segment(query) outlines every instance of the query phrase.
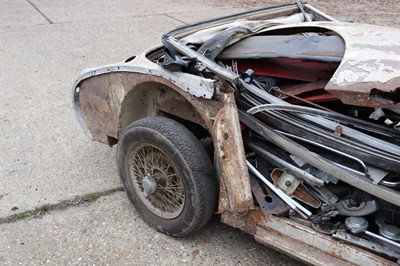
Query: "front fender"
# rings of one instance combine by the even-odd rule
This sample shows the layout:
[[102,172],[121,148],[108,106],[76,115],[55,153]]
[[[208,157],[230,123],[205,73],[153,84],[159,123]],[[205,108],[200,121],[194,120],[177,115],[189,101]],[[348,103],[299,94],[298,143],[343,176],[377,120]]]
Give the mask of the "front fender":
[[164,69],[146,58],[145,53],[131,61],[125,62],[84,70],[75,81],[72,87],[72,104],[78,121],[86,134],[92,139],[105,143],[109,142],[108,137],[118,139],[119,125],[118,120],[121,107],[125,98],[130,91],[141,83],[150,82],[160,84],[172,89],[189,101],[193,101],[196,97],[201,98],[208,99],[212,98],[214,91],[214,80],[204,78],[189,74],[178,72],[172,72]]

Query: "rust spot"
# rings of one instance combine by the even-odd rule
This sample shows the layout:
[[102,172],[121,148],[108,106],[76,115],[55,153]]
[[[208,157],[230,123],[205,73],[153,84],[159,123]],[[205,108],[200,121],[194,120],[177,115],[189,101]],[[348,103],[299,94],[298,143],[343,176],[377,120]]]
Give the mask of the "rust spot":
[[212,130],[212,136],[214,141],[215,153],[219,166],[221,181],[224,183],[229,203],[230,210],[237,212],[243,212],[253,208],[254,206],[250,183],[248,170],[247,169],[243,143],[240,128],[240,124],[237,111],[237,107],[234,101],[234,94],[226,94],[224,99],[225,103],[224,107],[220,110],[215,118]]
[[223,103],[213,100],[197,98],[179,88],[167,80],[161,77],[145,74],[122,72],[115,72],[91,77],[82,81],[79,85],[79,100],[81,111],[91,132],[94,139],[101,142],[109,144],[109,138],[118,139],[120,131],[128,125],[138,119],[145,117],[157,115],[158,110],[168,113],[200,125],[211,131],[212,123],[212,119],[223,106]]
[[394,105],[395,104],[398,104],[400,101],[400,87],[398,87],[393,90],[394,91],[383,91],[376,88],[374,88],[370,91],[369,98],[373,99],[384,100],[392,101]]
[[[400,77],[393,78],[385,82],[375,81],[365,81],[365,75],[377,75],[374,70],[371,73],[363,72],[357,68],[358,65],[345,64],[345,65],[339,68],[335,74],[331,82],[329,82],[325,88],[325,90],[331,93],[344,103],[346,104],[358,106],[394,109],[400,108]],[[341,81],[335,80],[340,73],[344,73],[349,72],[348,76],[355,79],[352,81]],[[392,67],[396,70],[398,67],[398,62],[386,60],[380,60],[380,64]],[[375,60],[367,60],[364,62],[365,67],[369,67],[373,69],[377,67]]]
[[335,131],[333,133],[334,136],[339,137],[340,137],[343,131],[343,128],[342,127],[338,125],[337,127],[336,125]]
[[266,217],[272,214],[282,214],[287,213],[290,209],[287,204],[282,201],[278,196],[264,184],[260,184],[254,175],[250,175],[251,187],[254,195],[262,211]]
[[225,211],[221,216],[221,220],[222,222],[231,226],[239,229],[251,235],[255,235],[257,229],[257,225],[262,224],[265,220],[265,218],[262,212],[259,208],[254,209],[247,212],[241,213],[236,213],[228,211]]
[[[294,192],[290,195],[289,196],[293,197],[315,208],[319,208],[321,204],[321,203],[316,197],[312,195],[308,189],[302,184],[300,184]],[[271,176],[275,183],[276,182],[278,181],[283,172],[283,171],[279,169],[275,169],[272,173]]]

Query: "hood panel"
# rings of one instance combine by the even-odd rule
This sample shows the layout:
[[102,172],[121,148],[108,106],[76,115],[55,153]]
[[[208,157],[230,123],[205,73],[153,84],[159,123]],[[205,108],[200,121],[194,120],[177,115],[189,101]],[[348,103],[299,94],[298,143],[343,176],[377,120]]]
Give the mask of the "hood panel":
[[341,22],[334,22],[314,22],[275,26],[263,31],[266,33],[272,31],[286,31],[289,29],[314,29],[319,28],[323,30],[329,30],[337,33],[345,41],[345,52],[340,64],[324,89],[334,95],[344,103],[359,106],[387,108],[400,108],[400,30],[392,28],[372,25]]
[[333,25],[330,23],[318,23],[336,32],[344,39],[346,47],[345,54],[341,63],[325,89],[336,96],[344,103],[353,105],[386,108],[400,108],[400,30],[378,26],[359,24],[345,23],[341,25]]

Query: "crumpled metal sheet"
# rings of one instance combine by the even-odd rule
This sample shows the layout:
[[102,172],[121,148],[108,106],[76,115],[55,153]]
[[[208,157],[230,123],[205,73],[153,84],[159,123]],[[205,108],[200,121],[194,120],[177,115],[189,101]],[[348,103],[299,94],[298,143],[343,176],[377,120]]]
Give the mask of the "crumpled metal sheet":
[[[182,39],[182,42],[186,43],[197,44],[201,44],[207,41],[215,36],[220,33],[227,30],[238,27],[243,28],[255,33],[260,32],[264,30],[273,25],[280,24],[287,24],[298,23],[304,21],[304,18],[302,14],[294,14],[288,17],[272,19],[256,21],[256,20],[239,19],[231,23],[216,26],[197,31],[194,33],[189,35]],[[237,42],[242,38],[235,38],[229,43],[231,44]],[[311,14],[307,14],[309,19],[313,19]]]
[[[400,108],[400,30],[392,28],[380,26],[341,22],[311,22],[292,25],[288,27],[305,27],[324,28],[335,32],[341,36],[345,42],[346,50],[342,61],[338,68],[327,85],[325,90],[333,94],[344,103],[352,105],[387,108]],[[282,25],[268,29],[273,30],[283,28]]]

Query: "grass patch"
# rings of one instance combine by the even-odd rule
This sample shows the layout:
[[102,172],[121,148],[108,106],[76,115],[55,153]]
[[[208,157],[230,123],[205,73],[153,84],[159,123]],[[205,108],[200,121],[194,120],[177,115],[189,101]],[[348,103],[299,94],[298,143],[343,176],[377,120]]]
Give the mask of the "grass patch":
[[29,218],[42,216],[43,215],[47,212],[49,211],[49,206],[51,205],[44,205],[33,210],[29,210],[15,214],[9,216],[5,218],[0,219],[0,224],[3,223],[12,223]]
[[94,192],[96,193],[92,193],[81,196],[78,196],[71,200],[67,201],[67,204],[70,206],[74,206],[79,205],[86,202],[93,202],[95,201],[103,195],[101,192]]
[[74,206],[89,202],[90,203],[95,201],[101,197],[110,195],[116,192],[123,191],[123,188],[121,187],[117,187],[119,188],[116,188],[101,192],[96,192],[87,194],[80,196],[78,196],[71,200],[67,201],[67,204],[70,206]]
[[124,191],[122,187],[119,187],[112,189],[101,192],[96,192],[87,194],[80,196],[76,196],[74,199],[62,201],[56,204],[47,204],[37,208],[14,214],[4,218],[0,218],[0,224],[7,223],[14,223],[23,220],[31,218],[40,217],[49,212],[55,210],[62,210],[72,206],[76,206],[80,205],[84,203],[91,203],[97,201],[100,197],[104,196],[108,196],[116,192]]

